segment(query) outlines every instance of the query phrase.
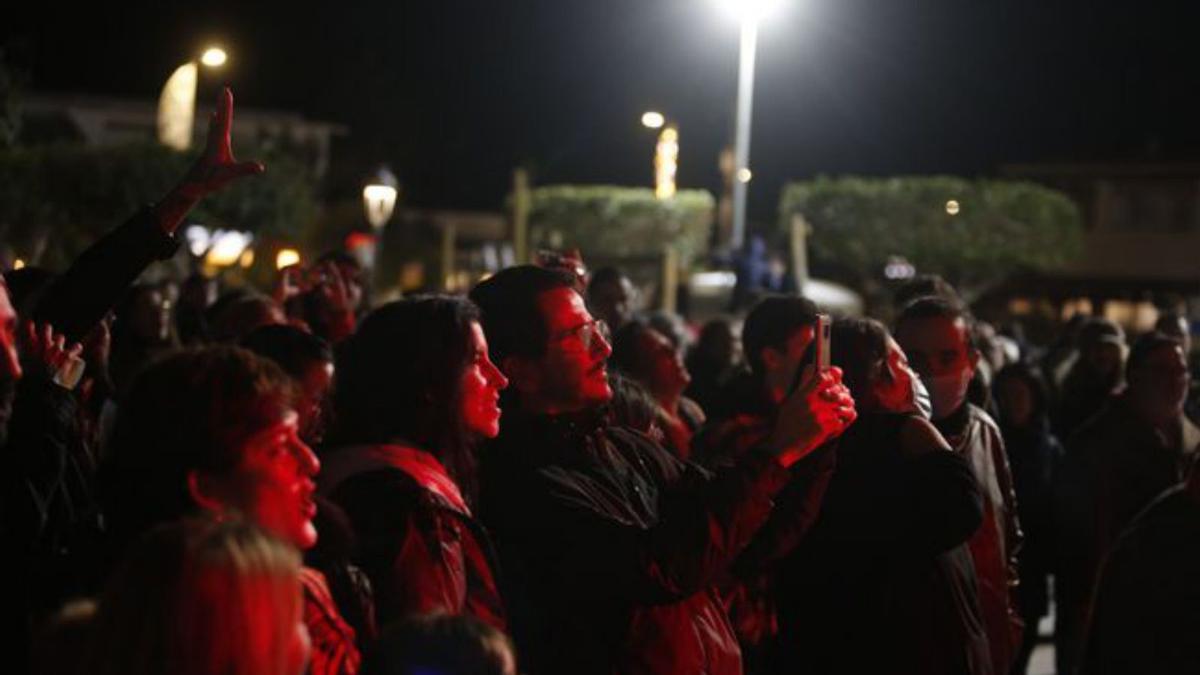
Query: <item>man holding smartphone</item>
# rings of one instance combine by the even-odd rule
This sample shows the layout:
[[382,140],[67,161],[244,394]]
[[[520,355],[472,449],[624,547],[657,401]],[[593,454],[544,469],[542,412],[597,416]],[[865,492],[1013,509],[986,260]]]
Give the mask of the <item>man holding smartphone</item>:
[[476,287],[470,295],[480,307],[492,358],[509,379],[499,437],[482,452],[480,515],[495,535],[512,607],[514,636],[530,673],[705,673],[737,675],[743,672],[740,648],[717,596],[716,583],[729,574],[730,565],[770,514],[774,498],[791,477],[787,469],[842,432],[855,418],[853,401],[835,373],[817,375],[779,402],[781,412],[762,439],[714,474],[676,458],[651,438],[610,422],[606,412],[612,397],[604,366],[611,351],[602,322],[591,316],[569,278],[542,268],[523,266],[504,270]]
[[[819,313],[815,303],[803,297],[779,296],[762,299],[748,314],[742,330],[743,346],[751,370],[728,384],[722,396],[723,408],[715,411],[693,445],[696,461],[713,468],[732,463],[766,436],[777,418],[787,413],[781,407],[789,395],[823,370],[840,379],[840,371],[828,369],[830,317]],[[826,445],[791,467],[788,484],[780,494],[768,525],[759,533],[734,566],[737,581],[724,589],[732,621],[749,663],[765,658],[765,646],[776,633],[776,609],[773,577],[764,571],[771,562],[784,557],[805,535],[816,521],[834,466],[834,450]]]

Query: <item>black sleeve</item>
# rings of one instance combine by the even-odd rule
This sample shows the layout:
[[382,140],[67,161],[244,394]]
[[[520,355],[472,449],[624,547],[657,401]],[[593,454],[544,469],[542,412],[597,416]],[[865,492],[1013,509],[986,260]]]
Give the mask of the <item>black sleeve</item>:
[[835,444],[827,444],[791,467],[791,478],[777,499],[777,503],[766,523],[737,560],[734,571],[739,578],[750,578],[788,555],[803,539],[817,521],[836,462]]
[[33,312],[34,321],[50,323],[71,342],[80,341],[117,302],[142,272],[155,261],[172,257],[180,244],[177,240],[163,231],[147,207],[138,212],[122,225],[108,233],[80,255],[66,272],[55,280]]
[[66,474],[72,437],[78,430],[74,427],[75,401],[70,392],[54,384],[45,376],[30,373],[19,382],[9,428],[9,435],[4,451],[8,458],[4,498],[9,542],[23,552],[32,550],[46,540],[50,529],[64,524],[53,522],[53,502],[64,498]]
[[737,465],[711,475],[693,465],[686,465],[677,482],[663,487],[658,520],[648,528],[615,516],[603,504],[603,496],[544,475],[518,490],[528,490],[520,509],[511,513],[497,539],[507,534],[510,546],[522,548],[524,558],[548,576],[548,584],[607,599],[620,598],[635,604],[671,602],[691,595],[713,584],[729,567],[770,513],[775,495],[784,487],[789,475],[770,455],[751,451]]

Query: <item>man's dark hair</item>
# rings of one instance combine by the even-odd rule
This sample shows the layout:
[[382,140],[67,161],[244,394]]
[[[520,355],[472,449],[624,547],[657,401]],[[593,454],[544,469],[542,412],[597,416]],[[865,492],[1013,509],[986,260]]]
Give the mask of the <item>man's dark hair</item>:
[[462,373],[472,357],[471,323],[479,319],[478,309],[466,299],[447,296],[428,296],[388,303],[371,312],[362,321],[355,334],[338,346],[336,362],[337,381],[333,393],[333,423],[328,443],[331,447],[404,441],[415,444],[439,458],[466,493],[472,492],[474,473],[470,442],[460,411]]
[[543,293],[560,288],[573,288],[572,279],[561,272],[530,265],[522,265],[505,269],[474,287],[469,296],[481,310],[483,328],[488,341],[491,358],[497,365],[510,355],[535,358],[544,355],[549,341],[549,329],[538,305],[539,298]]
[[646,374],[643,372],[646,360],[641,352],[641,339],[642,335],[654,329],[643,319],[634,318],[613,333],[612,340],[612,353],[609,358],[608,364],[613,368],[634,379],[640,379]]
[[843,370],[843,381],[854,397],[860,400],[866,400],[871,386],[874,367],[880,360],[887,357],[887,347],[888,331],[879,321],[867,318],[840,318],[833,322],[831,333],[830,362]]
[[261,356],[271,359],[293,378],[302,381],[311,365],[333,361],[333,351],[326,340],[291,325],[267,325],[255,329],[242,340],[241,346]]
[[906,282],[895,291],[893,298],[893,306],[901,309],[919,298],[931,296],[943,298],[957,304],[962,304],[961,298],[955,288],[939,275],[931,274],[921,274]]
[[606,266],[595,270],[590,276],[587,290],[589,298],[593,294],[598,287],[608,284],[619,284],[626,276],[619,268],[611,266]]
[[754,306],[745,320],[742,332],[742,338],[745,356],[754,373],[762,375],[764,370],[761,353],[767,346],[780,351],[785,350],[787,341],[802,327],[816,325],[818,310],[815,304],[809,299],[798,296],[772,296],[764,299]]
[[182,516],[195,508],[186,482],[189,471],[198,470],[220,474],[232,471],[239,463],[244,445],[256,434],[282,420],[291,405],[295,390],[289,377],[276,364],[239,347],[215,346],[175,352],[150,365],[137,376],[119,407],[106,461],[101,473],[102,494],[109,526],[116,542],[127,543],[153,525]]
[[952,322],[961,319],[965,325],[965,331],[968,349],[973,350],[977,349],[973,318],[969,310],[959,302],[939,296],[923,296],[911,301],[901,309],[895,321],[894,332],[899,333],[901,327],[906,321],[926,319],[945,319]]
[[1129,379],[1134,372],[1144,366],[1153,353],[1162,348],[1180,348],[1179,340],[1164,333],[1156,331],[1152,331],[1141,336],[1135,341],[1130,349],[1126,363],[1125,377]]

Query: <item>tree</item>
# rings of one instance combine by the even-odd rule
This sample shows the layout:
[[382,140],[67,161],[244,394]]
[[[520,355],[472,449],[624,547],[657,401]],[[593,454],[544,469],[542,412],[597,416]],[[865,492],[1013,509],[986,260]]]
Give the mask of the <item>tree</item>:
[[554,185],[531,190],[530,223],[530,241],[536,246],[559,249],[578,247],[587,259],[590,255],[607,260],[658,254],[668,245],[675,247],[685,264],[705,250],[713,220],[715,200],[706,190],[681,190],[673,198],[662,200],[656,198],[652,189],[596,185]]
[[[0,239],[14,247],[23,257],[47,268],[62,269],[92,242],[151,201],[161,197],[183,175],[195,157],[148,143],[109,147],[92,147],[64,144],[0,150]],[[316,214],[313,186],[302,165],[281,156],[263,158],[269,168],[265,174],[235,184],[202,203],[188,219],[215,228],[248,230],[262,236],[284,238],[296,235]],[[262,157],[249,148],[241,152],[247,157]]]
[[848,282],[870,293],[877,286],[890,259],[898,255],[912,264],[918,272],[940,274],[970,297],[1018,272],[1059,270],[1080,253],[1082,236],[1081,216],[1076,205],[1063,193],[1028,182],[996,180],[970,180],[948,176],[876,178],[822,176],[813,180],[789,183],[781,194],[779,229],[789,233],[793,215],[802,214],[812,226],[808,247],[815,271]]

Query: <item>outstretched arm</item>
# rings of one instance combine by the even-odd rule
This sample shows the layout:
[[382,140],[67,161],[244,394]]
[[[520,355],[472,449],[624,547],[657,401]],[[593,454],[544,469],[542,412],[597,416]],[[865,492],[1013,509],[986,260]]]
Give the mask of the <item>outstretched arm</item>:
[[155,261],[171,257],[177,249],[178,243],[173,236],[187,214],[200,200],[242,177],[261,173],[266,169],[258,162],[238,162],[233,155],[230,142],[233,105],[232,93],[225,87],[219,98],[217,110],[210,121],[207,144],[204,152],[176,186],[153,207],[140,211],[124,224],[110,232],[86,250],[50,288],[35,310],[33,318],[40,323],[50,323],[57,327],[70,343],[80,341],[105,316],[141,273]]

